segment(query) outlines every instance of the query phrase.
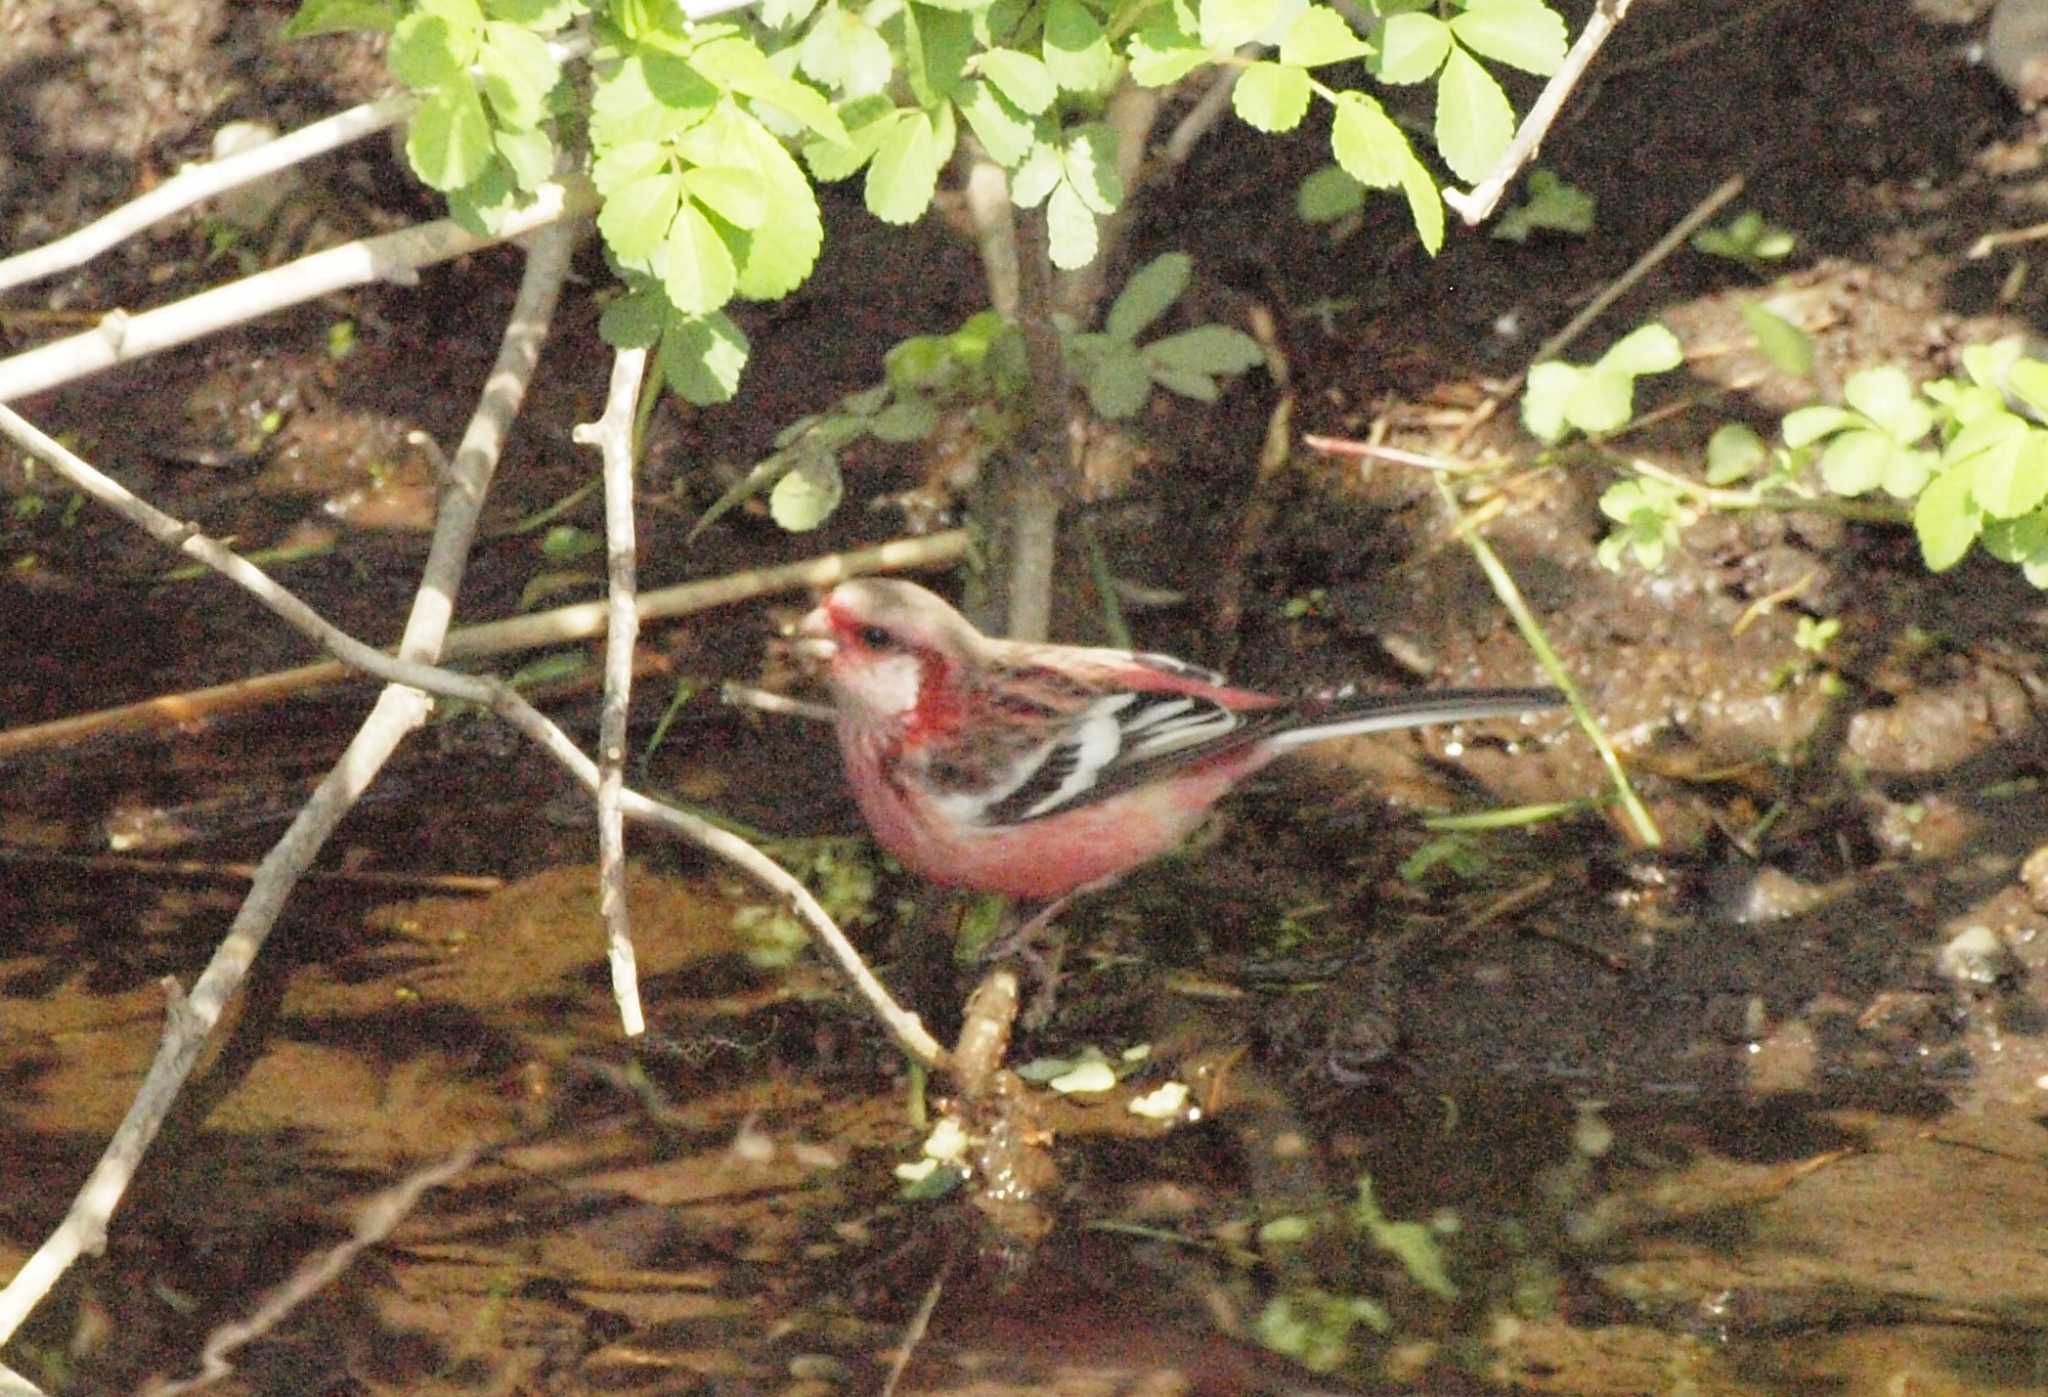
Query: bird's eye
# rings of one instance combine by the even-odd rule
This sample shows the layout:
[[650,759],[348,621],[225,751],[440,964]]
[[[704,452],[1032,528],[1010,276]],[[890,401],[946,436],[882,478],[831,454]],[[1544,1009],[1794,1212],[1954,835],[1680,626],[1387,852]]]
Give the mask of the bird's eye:
[[886,651],[894,648],[896,644],[895,636],[882,627],[871,625],[860,629],[859,638],[863,646],[871,650]]

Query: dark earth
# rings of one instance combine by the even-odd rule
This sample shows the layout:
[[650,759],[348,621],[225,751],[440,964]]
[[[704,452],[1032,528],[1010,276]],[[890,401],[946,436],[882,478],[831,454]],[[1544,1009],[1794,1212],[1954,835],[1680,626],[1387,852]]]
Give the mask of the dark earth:
[[[651,1033],[629,1044],[610,1000],[587,805],[547,761],[473,713],[418,734],[303,885],[111,1226],[0,1355],[46,1393],[124,1392],[193,1373],[208,1335],[350,1229],[371,1196],[467,1145],[483,1154],[271,1332],[237,1352],[219,1391],[273,1394],[873,1391],[916,1329],[900,1392],[2028,1393],[2048,1387],[2048,890],[2048,605],[2018,575],[1981,557],[1931,578],[1907,530],[1807,513],[1705,516],[1660,572],[1597,566],[1607,468],[1588,452],[1541,459],[1510,411],[1478,411],[1544,340],[1729,176],[1797,248],[1763,269],[1680,250],[1566,351],[1579,362],[1654,317],[1688,349],[1621,449],[1693,475],[1715,426],[1776,419],[1873,363],[1952,374],[1962,345],[2033,330],[2048,307],[2025,240],[1972,258],[1976,239],[2048,219],[2041,126],[1976,58],[1989,6],[1976,0],[1640,0],[1569,104],[1542,160],[1599,201],[1592,233],[1508,243],[1458,229],[1432,261],[1389,198],[1334,231],[1296,220],[1292,192],[1328,149],[1225,126],[1142,202],[1120,275],[1168,248],[1197,258],[1196,318],[1267,327],[1288,375],[1250,374],[1213,406],[1162,401],[1116,454],[1133,472],[1086,509],[1113,572],[1168,603],[1130,613],[1141,641],[1263,685],[1536,683],[1539,672],[1423,473],[1298,449],[1261,469],[1261,443],[1284,392],[1295,429],[1503,462],[1457,487],[1624,757],[1664,838],[1656,849],[1598,802],[1608,778],[1568,717],[1318,748],[1235,798],[1190,849],[1079,905],[1057,1010],[1012,1060],[1150,1048],[1111,1092],[1043,1097],[1019,1115],[1055,1166],[1021,1226],[978,1193],[907,1200],[892,1169],[920,1154],[903,1063],[823,965],[759,966],[765,895],[695,851],[635,830],[630,884]],[[130,1102],[163,1028],[165,975],[191,984],[298,795],[339,753],[373,693],[358,683],[167,727],[5,750],[7,730],[305,663],[311,647],[223,582],[169,577],[176,560],[9,448],[0,478],[0,1279],[55,1228]],[[330,619],[370,640],[394,635],[423,558],[434,465],[471,413],[521,269],[504,248],[320,302],[13,405],[157,505],[249,550],[297,548],[271,569]],[[376,44],[278,37],[291,5],[213,0],[8,0],[0,24],[0,253],[45,243],[204,157],[220,124],[257,117],[287,130],[385,90]],[[882,230],[835,188],[825,260],[790,302],[744,311],[754,360],[735,404],[658,410],[640,483],[641,579],[648,588],[857,547],[929,522],[889,500],[915,490],[946,512],[946,459],[872,448],[849,461],[849,503],[817,534],[792,537],[748,506],[685,546],[688,528],[787,423],[877,379],[889,344],[958,325],[985,296],[971,248],[942,224]],[[810,724],[719,703],[723,679],[804,691],[778,633],[805,596],[650,627],[635,723],[637,785],[747,823],[836,888],[864,947],[934,1027],[951,1031],[975,974],[945,955],[951,909],[863,855],[828,737]],[[4,353],[436,211],[377,141],[314,162],[275,214],[233,236],[195,213],[0,302]],[[568,433],[600,412],[610,356],[596,334],[603,261],[586,247],[495,489],[459,610],[466,623],[599,594],[602,559],[544,557],[534,516],[589,482],[596,458]],[[1814,384],[1784,378],[1752,349],[1739,306],[1763,298],[1816,337]],[[1583,802],[1550,822],[1449,837],[1418,816],[1543,801]],[[1061,638],[1100,640],[1100,609],[1081,562],[1059,587]],[[597,705],[589,668],[546,691],[550,714],[591,745]],[[1124,1109],[1171,1078],[1191,1084],[1201,1117],[1169,1127]],[[1375,1231],[1366,1216],[1426,1224],[1447,1283]],[[549,521],[602,528],[595,493]],[[1821,654],[1794,641],[1817,618],[1841,623]],[[1289,1333],[1320,1374],[1259,1343]]]

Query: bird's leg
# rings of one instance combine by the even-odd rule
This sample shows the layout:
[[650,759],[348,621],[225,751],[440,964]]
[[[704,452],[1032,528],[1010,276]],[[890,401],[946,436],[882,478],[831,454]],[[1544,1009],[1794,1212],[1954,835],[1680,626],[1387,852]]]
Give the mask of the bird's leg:
[[1019,960],[1038,984],[1019,1021],[1025,1029],[1035,1031],[1049,1021],[1056,1003],[1056,992],[1066,944],[1066,933],[1050,925],[1051,920],[1071,902],[1074,895],[1068,894],[1050,901],[1013,931],[991,942],[984,953],[984,960],[1011,958]]

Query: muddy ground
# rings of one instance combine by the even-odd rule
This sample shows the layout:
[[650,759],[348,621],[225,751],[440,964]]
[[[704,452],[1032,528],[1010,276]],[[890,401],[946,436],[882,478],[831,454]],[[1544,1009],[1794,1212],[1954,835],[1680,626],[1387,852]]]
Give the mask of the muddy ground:
[[[1081,906],[1059,1011],[1016,1059],[1151,1047],[1115,1091],[1046,1103],[1053,1163],[1035,1246],[961,1200],[905,1200],[892,1167],[919,1154],[902,1064],[821,967],[763,970],[744,955],[758,895],[691,851],[633,836],[650,1044],[623,1042],[608,994],[587,817],[562,776],[473,716],[422,733],[303,887],[111,1230],[3,1354],[47,1392],[113,1392],[192,1371],[207,1334],[349,1228],[371,1195],[466,1144],[486,1153],[279,1328],[241,1352],[223,1391],[281,1393],[874,1391],[922,1302],[937,1297],[904,1392],[2021,1393],[2048,1386],[2045,860],[2042,595],[1983,560],[1930,579],[1907,533],[1808,515],[1705,518],[1658,574],[1597,567],[1599,467],[1543,462],[1504,412],[1460,448],[1513,461],[1465,495],[1626,758],[1666,839],[1655,851],[1598,811],[1446,844],[1418,813],[1598,796],[1605,778],[1568,720],[1348,744],[1280,770],[1231,802],[1194,849]],[[1980,3],[1640,2],[1545,146],[1545,162],[1599,200],[1593,235],[1508,243],[1465,232],[1427,259],[1388,200],[1334,234],[1291,216],[1317,145],[1224,132],[1144,204],[1129,261],[1180,247],[1199,260],[1199,314],[1272,326],[1291,369],[1296,429],[1442,449],[1535,347],[1731,173],[1798,248],[1781,268],[1682,254],[1663,262],[1571,351],[1581,360],[1651,316],[1677,330],[1690,357],[1632,449],[1682,471],[1731,417],[1765,429],[1809,393],[1746,349],[1739,304],[1770,294],[1816,335],[1820,393],[1869,363],[1948,373],[1962,344],[2033,329],[2045,309],[2032,243],[1971,259],[1976,238],[2043,219],[2042,130],[1974,59]],[[204,723],[29,753],[0,764],[0,1277],[53,1228],[126,1108],[161,1030],[165,975],[190,984],[240,900],[230,865],[258,857],[370,701],[345,687]],[[333,620],[374,639],[394,633],[422,554],[431,467],[405,434],[452,444],[472,406],[520,265],[502,250],[307,308],[16,406],[162,506],[252,548],[303,546],[278,572]],[[1279,386],[1254,374],[1210,409],[1170,403],[1146,418],[1137,475],[1091,514],[1116,573],[1177,600],[1133,615],[1143,640],[1262,684],[1531,682],[1539,675],[1424,478],[1299,451],[1276,472],[1257,467]],[[277,40],[288,6],[201,0],[15,0],[0,19],[0,249],[33,246],[161,180],[235,117],[296,125],[381,90],[370,45]],[[867,453],[837,519],[802,539],[745,510],[685,548],[688,526],[784,423],[876,378],[886,345],[959,323],[982,295],[970,252],[939,227],[881,232],[836,191],[825,263],[790,303],[748,311],[755,360],[736,404],[658,415],[642,486],[643,580],[651,586],[850,547],[911,528],[894,496],[937,469],[913,453]],[[9,457],[0,466],[0,729],[299,664],[305,646],[224,586],[171,579],[158,548]],[[8,351],[329,242],[431,214],[380,146],[322,160],[276,224],[235,240],[189,218],[0,305]],[[589,479],[568,427],[597,415],[609,363],[594,330],[603,266],[587,249],[504,467],[460,611],[470,621],[593,591],[593,565],[545,560],[524,522]],[[709,692],[682,703],[638,780],[765,830],[792,860],[860,859],[830,746],[808,725],[721,706]],[[802,597],[650,630],[643,742],[683,682],[797,682],[771,638]],[[935,1025],[953,1024],[964,988],[909,879],[884,873],[856,922],[864,944]],[[1354,1221],[1361,1178],[1387,1217],[1429,1223],[1446,1285]],[[1167,1129],[1124,1110],[1168,1078],[1190,1082],[1203,1119]],[[148,829],[145,867],[85,862],[164,808],[195,830]],[[572,687],[549,710],[587,742],[596,702]],[[1081,580],[1060,618],[1076,640],[1100,624]],[[1841,621],[1825,655],[1795,644],[1801,618]],[[1319,1376],[1260,1345],[1261,1333],[1336,1365]]]

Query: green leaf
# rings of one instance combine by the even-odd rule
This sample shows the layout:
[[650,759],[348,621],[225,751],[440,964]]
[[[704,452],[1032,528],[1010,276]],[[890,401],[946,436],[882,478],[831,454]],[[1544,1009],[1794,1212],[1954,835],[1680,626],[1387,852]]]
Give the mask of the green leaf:
[[861,17],[834,5],[819,17],[797,49],[799,69],[819,83],[837,89],[850,99],[882,92],[894,72],[894,60],[887,41]]
[[649,348],[658,341],[672,314],[664,296],[650,286],[636,284],[630,293],[612,300],[605,308],[600,318],[600,333],[605,342],[615,348]]
[[1333,9],[1317,4],[1303,11],[1290,26],[1280,45],[1280,58],[1283,63],[1304,67],[1315,67],[1361,57],[1370,51],[1370,47],[1351,28],[1347,21]]
[[591,101],[590,136],[598,151],[645,142],[658,142],[678,135],[703,119],[721,98],[720,90],[684,61],[668,54],[642,52],[633,54],[614,69],[598,71]]
[[886,223],[906,225],[919,219],[931,203],[941,162],[931,119],[921,109],[904,111],[878,147],[866,179],[866,203],[870,212]]
[[837,110],[821,93],[799,81],[766,56],[751,39],[735,34],[696,45],[688,60],[706,79],[768,108],[829,141],[844,142],[848,137]]
[[1860,496],[1882,483],[1889,460],[1898,450],[1897,444],[1883,433],[1867,428],[1858,427],[1835,435],[1822,455],[1820,466],[1822,481],[1831,492],[1848,497]]
[[1296,206],[1298,215],[1304,220],[1313,223],[1330,223],[1356,212],[1363,207],[1363,186],[1340,167],[1331,164],[1316,171],[1304,179],[1297,192]]
[[1981,387],[2000,389],[2006,388],[2012,368],[2023,355],[2023,341],[2016,334],[1988,343],[1979,342],[1964,346],[1961,353],[1961,361],[1966,372],[1974,383]]
[[1063,176],[1061,152],[1054,146],[1042,144],[1035,147],[1013,173],[1011,180],[1012,203],[1021,208],[1033,208],[1043,201],[1061,183]]
[[1566,400],[1564,414],[1571,425],[1590,435],[1605,434],[1619,429],[1628,423],[1633,414],[1634,374],[1597,364],[1582,374]]
[[930,434],[938,421],[938,409],[929,399],[913,395],[898,399],[873,417],[869,424],[869,430],[878,439],[894,443],[906,443],[921,440]]
[[813,14],[820,0],[763,0],[759,10],[763,25],[772,30],[786,30],[794,27]]
[[768,207],[767,193],[759,176],[753,169],[729,165],[704,165],[693,168],[682,177],[684,192],[736,227],[749,230],[760,227],[767,218]]
[[1409,151],[1400,173],[1401,186],[1417,230],[1418,238],[1427,252],[1434,256],[1442,246],[1445,234],[1445,218],[1442,194],[1429,170]]
[[813,186],[787,148],[756,120],[727,103],[705,125],[726,127],[722,144],[734,162],[750,170],[759,181],[766,201],[762,223],[750,233],[740,264],[736,291],[755,300],[777,300],[803,283],[816,263],[823,241],[822,221]]
[[954,95],[954,104],[989,157],[1004,168],[1014,168],[1030,153],[1037,140],[1037,126],[1013,105],[988,82],[976,80],[964,84]]
[[1468,0],[1465,10],[1450,21],[1450,28],[1460,42],[1481,56],[1539,76],[1550,76],[1558,70],[1568,49],[1565,21],[1537,0]]
[[1153,382],[1143,359],[1135,348],[1124,342],[1103,339],[1100,354],[1089,356],[1090,361],[1081,377],[1092,408],[1099,416],[1112,420],[1126,420],[1136,415],[1150,398]]
[[546,130],[538,127],[528,130],[516,131],[500,128],[493,131],[493,146],[514,175],[518,189],[531,192],[554,176],[556,165],[556,148]]
[[1514,114],[1504,92],[1490,74],[1462,48],[1452,48],[1438,81],[1435,139],[1439,152],[1455,174],[1468,183],[1476,183],[1487,175],[1513,138]]
[[514,22],[541,34],[553,33],[587,10],[586,0],[485,0],[484,11],[491,18]]
[[1932,426],[1932,412],[1915,392],[1903,371],[1895,367],[1886,366],[1859,371],[1849,377],[1844,386],[1845,400],[1901,445],[1909,445],[1925,436]]
[[662,340],[662,377],[688,401],[702,409],[723,403],[739,390],[739,373],[748,366],[748,337],[721,311],[712,315],[673,316]]
[[672,305],[685,315],[708,315],[729,301],[737,286],[737,268],[730,248],[696,203],[683,203],[660,253],[663,286]]
[[1382,27],[1376,73],[1382,81],[1396,85],[1422,82],[1433,76],[1443,64],[1452,47],[1450,28],[1434,16],[1418,12],[1392,15]]
[[1918,495],[1932,477],[1940,463],[1936,453],[1923,449],[1909,449],[1895,446],[1884,459],[1879,483],[1894,499],[1909,499]]
[[1403,134],[1376,100],[1352,90],[1338,93],[1332,131],[1332,153],[1343,170],[1368,188],[1393,188],[1401,182],[1414,157]]
[[1706,450],[1706,480],[1710,485],[1725,486],[1755,473],[1767,459],[1768,451],[1761,437],[1746,424],[1731,422],[1722,425],[1710,437]]
[[283,30],[286,38],[295,39],[356,30],[373,30],[390,31],[398,21],[401,12],[397,0],[305,0]]
[[1278,0],[1200,0],[1199,37],[1203,45],[1213,53],[1223,55],[1257,39],[1274,21],[1280,8]]
[[2037,565],[2048,562],[2048,515],[2038,511],[2016,519],[1987,521],[1982,534],[1985,549],[2000,561],[2017,564],[2028,563]]
[[1968,461],[1973,469],[1973,498],[1991,518],[2010,519],[2032,512],[2048,495],[2048,457],[2043,456],[2043,447],[2048,445],[2048,434],[2030,427],[2014,414],[2003,412],[1976,420],[1961,430],[1942,453],[1943,464],[1950,467]]
[[545,115],[545,101],[561,74],[545,40],[531,29],[503,21],[491,21],[484,26],[484,39],[478,58],[484,95],[501,124],[515,128],[533,128]]
[[1128,49],[1130,75],[1140,86],[1155,87],[1171,85],[1195,69],[1213,61],[1212,56],[1205,47],[1170,27],[1155,27],[1142,30],[1131,38]]
[[1116,138],[1109,126],[1098,122],[1076,127],[1069,131],[1061,149],[1061,166],[1064,179],[1086,206],[1095,213],[1105,215],[1114,212],[1123,199],[1124,190],[1116,170]]
[[418,177],[431,188],[446,191],[460,188],[480,177],[492,155],[490,127],[476,89],[465,83],[434,93],[423,101],[411,120],[407,141],[407,157]]
[[1170,252],[1158,256],[1131,276],[1111,306],[1104,324],[1104,333],[1112,339],[1131,342],[1170,308],[1186,289],[1192,274],[1192,260],[1186,253]]
[[1231,92],[1233,106],[1239,117],[1254,128],[1271,133],[1290,131],[1299,124],[1307,109],[1311,93],[1310,80],[1304,68],[1259,60],[1242,71]]
[[1582,235],[1591,231],[1595,217],[1595,201],[1593,196],[1561,179],[1554,171],[1539,167],[1530,172],[1526,199],[1496,222],[1492,236],[1522,244],[1534,230],[1547,230]]
[[1219,393],[1217,382],[1208,375],[1196,372],[1172,369],[1147,361],[1153,384],[1184,397],[1209,404],[1217,400]]
[[1046,68],[1060,89],[1085,94],[1105,91],[1115,79],[1118,65],[1099,22],[1079,0],[1052,0],[1046,10],[1042,48]]
[[1746,302],[1741,307],[1740,313],[1766,359],[1781,372],[1794,377],[1807,377],[1812,371],[1815,350],[1812,338],[1798,327],[1760,303]]
[[558,524],[548,529],[540,542],[540,553],[553,562],[569,562],[603,550],[605,546],[603,538],[577,526]]
[[1936,476],[1920,494],[1913,512],[1913,524],[1920,543],[1924,562],[1930,571],[1941,572],[1955,565],[1968,551],[1982,529],[1983,519],[1972,498],[1973,478],[1967,461]]
[[976,49],[971,17],[927,4],[910,3],[903,6],[904,70],[917,103],[929,109],[940,106],[963,82],[969,57]]
[[1533,366],[1528,373],[1523,397],[1522,414],[1525,427],[1540,441],[1553,446],[1562,440],[1568,430],[1564,408],[1586,371],[1563,361],[1544,361]]
[[1265,352],[1256,340],[1241,331],[1222,325],[1207,324],[1154,341],[1144,347],[1145,358],[1152,364],[1164,369],[1199,373],[1212,376],[1239,373],[1265,363]]
[[1070,183],[1063,181],[1052,191],[1047,208],[1047,224],[1051,261],[1062,270],[1078,269],[1093,260],[1098,246],[1098,232],[1095,215]]
[[1845,409],[1830,405],[1814,405],[1788,413],[1783,420],[1781,431],[1787,445],[1796,449],[1860,423],[1862,419],[1856,414]]
[[664,170],[621,187],[606,198],[597,216],[598,229],[613,252],[629,268],[647,270],[656,251],[666,240],[682,201],[682,184],[679,175]]
[[475,56],[475,33],[456,34],[443,16],[416,13],[397,23],[387,49],[387,65],[395,78],[417,92],[428,92],[470,85],[466,69]]
[[844,494],[843,479],[836,458],[828,454],[810,456],[776,482],[769,501],[771,517],[788,532],[806,532],[822,524],[838,506]]
[[2013,363],[2007,373],[2006,386],[2038,415],[2048,416],[2048,363],[2025,357]]
[[1614,345],[1600,358],[1595,367],[1633,376],[1668,371],[1683,363],[1683,349],[1676,336],[1661,324],[1653,322],[1639,327]]
[[1044,113],[1057,98],[1058,87],[1045,63],[1029,54],[1013,49],[997,47],[986,50],[980,57],[980,72],[997,90],[1021,111],[1033,115]]
[[868,163],[899,117],[899,110],[887,96],[875,95],[847,104],[841,111],[848,131],[848,141],[838,142],[820,138],[807,142],[803,149],[805,159],[818,179],[827,182],[848,177]]

